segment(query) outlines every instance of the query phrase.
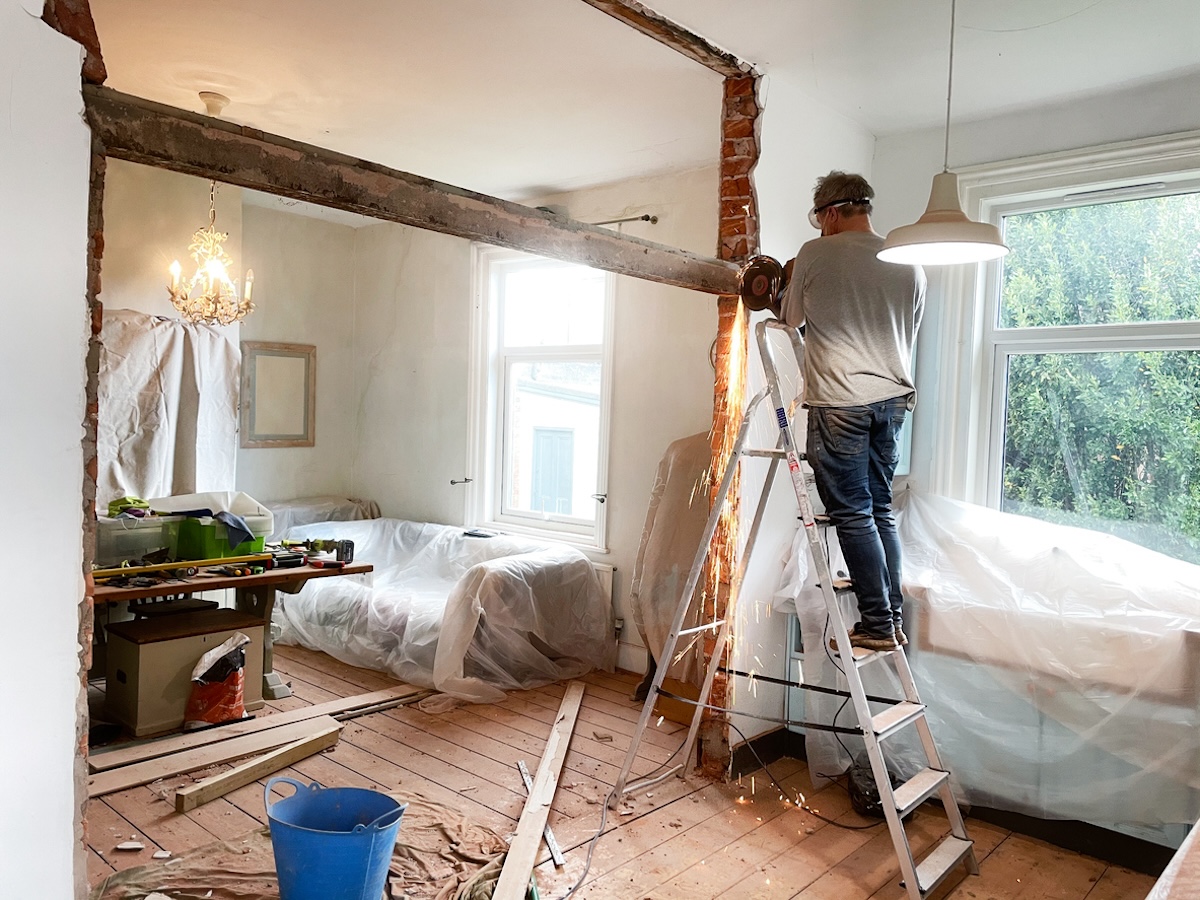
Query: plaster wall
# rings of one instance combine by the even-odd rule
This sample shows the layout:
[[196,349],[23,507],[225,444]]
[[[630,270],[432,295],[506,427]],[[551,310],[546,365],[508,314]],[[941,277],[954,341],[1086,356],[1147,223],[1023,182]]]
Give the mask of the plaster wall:
[[[107,162],[104,205],[105,249],[102,266],[102,301],[106,309],[130,309],[154,315],[178,318],[167,291],[170,264],[178,259],[186,278],[196,268],[187,251],[193,232],[208,224],[209,180],[115,159]],[[240,285],[245,273],[242,250],[242,190],[235,186],[218,183],[216,197],[217,229],[231,235],[224,246],[236,266],[231,274]],[[232,328],[232,339],[237,342],[237,331]],[[256,293],[265,285],[254,285]]]
[[0,811],[0,893],[12,897],[81,897],[85,875],[76,787],[83,763],[76,758],[77,702],[81,696],[78,643],[80,603],[84,595],[82,544],[83,422],[85,411],[85,357],[89,326],[86,300],[87,210],[90,135],[81,117],[80,47],[40,22],[41,2],[0,2],[0,158],[0,267],[5,323],[0,332],[0,376],[7,387],[0,395],[0,455],[7,473],[6,499],[36,541],[39,566],[29,567],[27,542],[12,539],[0,545],[0,564],[5,568],[5,631],[9,638],[0,659],[3,720],[10,724],[10,738],[0,742],[0,771],[5,773]]
[[[643,671],[647,660],[628,605],[628,592],[658,462],[673,440],[711,429],[713,399],[713,374],[708,352],[717,332],[717,306],[713,296],[632,278],[618,277],[616,287],[614,361],[608,495],[608,554],[592,554],[594,560],[614,565],[617,614],[625,620],[617,664],[633,671]],[[564,207],[569,217],[590,223],[646,213],[658,216],[658,223],[634,222],[619,226],[623,233],[710,256],[715,253],[718,209],[718,174],[715,166],[658,178],[628,180],[583,191],[545,196],[530,204]]]
[[257,308],[241,325],[241,340],[310,344],[316,346],[316,441],[314,447],[239,449],[237,459],[237,487],[263,502],[324,494],[348,496],[352,491],[357,406],[354,391],[354,352],[355,228],[247,204],[242,211],[244,260],[238,263],[255,271],[254,300]]
[[[951,124],[950,169],[1192,130],[1200,128],[1200,107],[1194,101],[1200,90],[1200,73],[1174,80],[977,121]],[[880,199],[874,221],[881,234],[894,227],[915,221],[925,208],[933,174],[942,170],[945,131],[935,128],[880,138],[876,145],[872,182]],[[917,348],[916,384],[919,401],[913,415],[913,441],[910,483],[919,488],[929,485],[935,461],[940,418],[952,413],[937,410],[938,383],[944,378],[960,376],[945,369],[938,353],[954,337],[946,334],[949,304],[966,302],[966,298],[947,296],[943,271],[930,267],[925,319]]]
[[385,516],[450,524],[463,524],[463,485],[451,486],[448,482],[464,478],[467,462],[467,413],[471,294],[471,246],[467,240],[391,223],[382,223],[358,229],[355,243],[354,390],[351,400],[356,423],[354,492],[378,502]]
[[[763,107],[761,159],[755,173],[760,213],[762,252],[784,261],[793,257],[801,244],[817,236],[806,221],[815,179],[835,168],[872,177],[873,136],[855,122],[809,97],[795,79],[772,73],[759,92]],[[786,552],[796,528],[798,509],[786,471],[779,471],[742,586],[736,618],[733,663],[739,669],[787,679],[787,616],[770,610],[774,594],[779,585]],[[785,687],[760,683],[751,691],[744,678],[734,680],[734,706],[745,713],[782,718],[785,710]],[[742,499],[746,530],[767,471],[766,461],[752,460],[743,466]],[[774,447],[778,434],[766,400],[753,420],[750,444],[759,447]],[[748,398],[765,384],[752,325],[768,314],[752,315],[746,393]],[[775,729],[775,723],[735,715],[732,722],[749,737]],[[785,396],[794,396],[795,383],[785,386]]]

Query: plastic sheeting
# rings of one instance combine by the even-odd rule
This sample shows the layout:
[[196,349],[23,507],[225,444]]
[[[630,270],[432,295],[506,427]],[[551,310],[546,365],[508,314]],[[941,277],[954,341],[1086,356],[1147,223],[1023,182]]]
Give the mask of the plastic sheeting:
[[[168,513],[204,509],[210,509],[213,513],[228,512],[244,519],[249,530],[256,536],[265,536],[274,530],[273,513],[265,506],[243,492],[227,491],[211,491],[202,493],[184,494],[148,499],[151,509]],[[214,520],[209,517],[198,517],[200,524],[211,524]]]
[[291,527],[334,521],[351,521],[380,518],[381,513],[378,504],[374,501],[332,496],[318,496],[279,501],[270,501],[263,504],[271,510],[274,518],[274,531],[268,537],[268,541],[276,541],[284,537]]
[[104,310],[98,380],[97,477],[97,504],[102,511],[113,498],[128,496],[146,497],[229,489],[234,486],[237,448],[237,415],[240,362],[239,348],[218,329],[127,310]]
[[[910,639],[909,658],[940,750],[966,802],[1047,818],[1068,818],[1101,824],[1156,826],[1194,822],[1200,812],[1200,569],[1111,536],[1003,513],[942,498],[909,494],[904,498],[900,526],[905,555],[906,630]],[[809,682],[832,685],[837,672],[824,648],[824,603],[810,582],[796,600],[805,644],[804,673]],[[813,772],[838,774],[849,761],[833,735],[808,733],[806,743]],[[806,694],[808,720],[830,722],[842,701]],[[922,764],[915,740],[900,746],[898,767],[906,776]],[[867,691],[897,695],[898,687],[868,666]],[[839,724],[854,724],[849,709],[838,717]]]
[[[710,440],[707,431],[671,442],[659,463],[631,581],[630,600],[635,625],[648,650],[656,660],[667,638],[707,523],[709,506],[706,476],[711,460]],[[670,677],[702,684],[703,668],[699,652],[688,652],[678,656],[667,671]],[[684,627],[691,627],[698,623],[702,605],[694,600]],[[702,580],[695,591],[697,598],[703,591]],[[695,650],[702,651],[702,641],[694,641]]]
[[473,702],[497,702],[506,690],[527,688],[578,676],[596,668],[612,669],[616,652],[613,610],[587,557],[570,546],[510,536],[467,537],[462,528],[392,519],[327,523],[290,529],[288,539],[329,538],[354,540],[356,559],[376,566],[371,587],[345,578],[311,580],[299,594],[281,596],[275,608],[275,621],[283,630],[278,640],[320,650],[344,662],[389,671],[402,680]]

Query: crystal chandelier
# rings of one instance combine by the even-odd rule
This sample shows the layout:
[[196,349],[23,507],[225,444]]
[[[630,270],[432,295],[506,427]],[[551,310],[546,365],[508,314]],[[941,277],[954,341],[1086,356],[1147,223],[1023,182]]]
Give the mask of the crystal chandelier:
[[188,322],[214,325],[227,325],[242,319],[255,308],[251,300],[253,272],[247,269],[244,296],[239,298],[239,287],[228,274],[234,263],[222,246],[230,234],[216,230],[215,196],[216,184],[215,180],[210,183],[210,205],[208,226],[195,232],[188,250],[197,267],[194,275],[187,282],[181,282],[182,269],[177,259],[170,267],[171,282],[168,288],[173,305]]

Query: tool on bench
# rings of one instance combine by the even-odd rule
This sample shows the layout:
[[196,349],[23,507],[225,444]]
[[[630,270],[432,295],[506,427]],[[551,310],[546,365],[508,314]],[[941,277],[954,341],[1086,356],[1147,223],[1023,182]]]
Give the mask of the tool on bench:
[[304,550],[317,553],[326,552],[334,553],[336,559],[345,563],[352,563],[354,558],[354,542],[350,540],[328,539],[307,539],[303,540],[284,540],[279,543],[283,548],[288,549]]
[[262,574],[266,569],[262,566],[251,566],[240,565],[236,566],[221,566],[212,568],[210,571],[217,574],[233,577],[242,577],[257,574]]
[[200,560],[191,560],[93,570],[92,575],[95,580],[103,580],[113,578],[123,578],[151,573],[185,572],[189,575],[176,575],[176,577],[185,577],[196,574],[196,570],[210,566],[241,564],[245,563],[267,567],[271,566],[271,555],[263,553],[236,557],[216,558]]
[[346,563],[340,560],[318,559],[309,558],[308,565],[317,568],[340,569],[344,568]]

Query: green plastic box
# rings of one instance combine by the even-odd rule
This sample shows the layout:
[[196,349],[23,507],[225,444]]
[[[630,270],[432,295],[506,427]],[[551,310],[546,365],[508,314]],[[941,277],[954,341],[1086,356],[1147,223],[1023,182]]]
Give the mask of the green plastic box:
[[247,555],[264,552],[265,536],[257,536],[236,546],[229,546],[225,525],[215,521],[205,524],[194,518],[189,518],[179,523],[178,548],[178,559],[183,560],[213,559]]

